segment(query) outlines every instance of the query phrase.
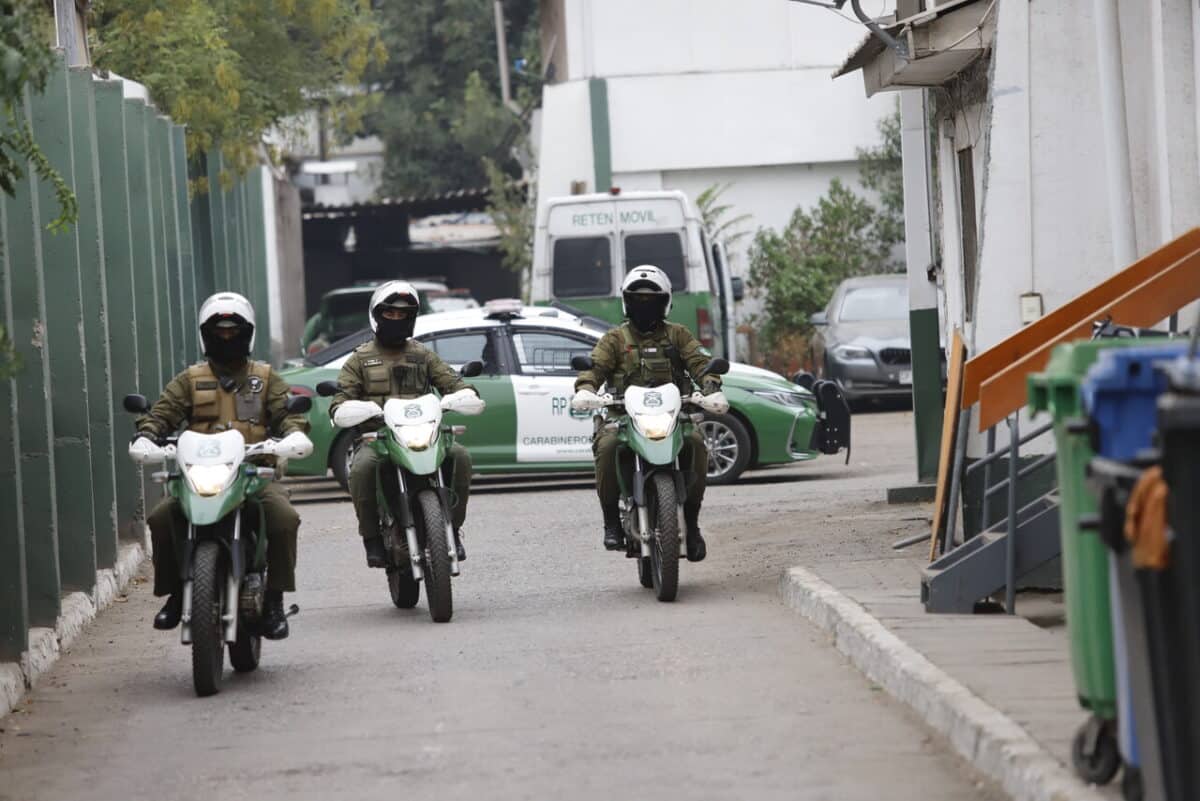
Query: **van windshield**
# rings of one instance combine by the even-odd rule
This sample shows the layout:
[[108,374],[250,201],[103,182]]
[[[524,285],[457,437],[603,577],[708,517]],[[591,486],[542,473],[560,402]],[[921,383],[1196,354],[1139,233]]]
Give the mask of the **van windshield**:
[[665,272],[671,282],[673,291],[686,290],[686,271],[681,237],[676,233],[627,234],[624,243],[624,261],[626,272],[638,266],[649,264],[656,266]]
[[611,253],[610,242],[607,237],[585,237],[555,240],[553,252],[553,292],[556,297],[575,297],[608,296],[611,291]]

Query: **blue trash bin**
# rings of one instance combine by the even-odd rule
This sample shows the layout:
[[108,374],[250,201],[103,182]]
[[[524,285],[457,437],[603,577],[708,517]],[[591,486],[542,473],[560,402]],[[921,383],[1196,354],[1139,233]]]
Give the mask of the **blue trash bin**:
[[1137,474],[1136,460],[1153,446],[1157,398],[1168,389],[1168,377],[1158,366],[1185,354],[1188,345],[1179,341],[1146,347],[1135,347],[1103,351],[1081,384],[1083,404],[1091,422],[1094,453],[1099,457],[1096,468],[1089,470],[1090,483],[1099,496],[1102,520],[1089,521],[1090,525],[1100,527],[1103,539],[1113,551],[1109,576],[1118,705],[1118,738],[1126,769],[1123,786],[1127,799],[1164,799],[1164,781],[1153,693],[1144,612],[1130,555],[1122,536],[1125,498]]

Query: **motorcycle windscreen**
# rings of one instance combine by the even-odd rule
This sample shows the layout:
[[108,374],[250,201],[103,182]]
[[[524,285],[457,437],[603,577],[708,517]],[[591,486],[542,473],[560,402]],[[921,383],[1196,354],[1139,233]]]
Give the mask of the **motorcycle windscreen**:
[[393,462],[403,467],[415,475],[430,475],[437,469],[445,455],[445,436],[441,431],[442,412],[439,399],[434,394],[427,394],[415,399],[389,399],[384,406],[384,418],[389,431],[388,452]]

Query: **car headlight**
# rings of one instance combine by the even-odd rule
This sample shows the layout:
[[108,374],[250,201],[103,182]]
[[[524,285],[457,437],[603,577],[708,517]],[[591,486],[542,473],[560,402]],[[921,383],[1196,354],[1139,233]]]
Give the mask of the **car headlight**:
[[803,393],[780,389],[776,390],[751,390],[752,394],[772,402],[788,406],[799,407],[805,406],[806,397]]
[[675,415],[668,413],[645,413],[633,415],[633,419],[636,426],[649,440],[664,440],[671,432],[674,426]]
[[413,451],[421,451],[429,447],[435,439],[438,430],[437,423],[432,421],[394,427],[397,437],[402,446]]
[[212,497],[223,491],[232,481],[235,471],[232,463],[221,464],[187,465],[184,469],[184,473],[195,492],[199,495],[205,497]]
[[834,353],[840,358],[846,360],[872,360],[872,353],[867,349],[863,347],[850,345],[842,345],[834,348]]

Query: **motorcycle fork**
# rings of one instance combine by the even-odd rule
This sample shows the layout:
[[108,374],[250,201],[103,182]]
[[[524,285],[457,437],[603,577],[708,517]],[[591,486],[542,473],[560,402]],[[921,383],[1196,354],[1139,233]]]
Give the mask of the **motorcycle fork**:
[[241,549],[241,531],[242,511],[240,507],[235,513],[231,541],[231,560],[230,569],[226,578],[226,588],[223,609],[222,620],[225,625],[225,641],[231,643],[235,643],[237,638],[239,591],[243,557]]
[[639,455],[635,452],[634,456],[633,485],[633,498],[637,515],[638,527],[637,533],[641,551],[641,556],[647,558],[651,556],[650,539],[653,533],[650,529],[648,510],[646,506],[645,489],[645,478],[642,461]]
[[423,550],[420,545],[418,538],[413,515],[409,505],[409,494],[402,468],[395,466],[399,489],[399,497],[398,510],[401,515],[400,524],[403,526],[409,553],[412,573],[414,580],[419,581],[423,580],[423,570],[421,565]]
[[181,608],[181,643],[189,646],[192,642],[192,634],[190,624],[192,613],[193,580],[191,571],[192,559],[195,549],[195,526],[189,521],[187,539],[184,550],[184,573],[183,594]]
[[680,457],[677,456],[674,463],[675,471],[673,476],[676,489],[678,530],[685,535],[679,538],[680,556],[686,558],[686,521],[684,513],[684,509],[686,498],[686,482],[680,464]]
[[[455,576],[461,575],[457,555],[457,550],[453,534],[453,527],[451,517],[451,507],[448,490],[445,486],[440,468],[433,472],[433,481],[443,512],[445,535],[447,540],[448,552],[450,559],[450,575]],[[431,537],[431,532],[426,531],[426,535]]]

